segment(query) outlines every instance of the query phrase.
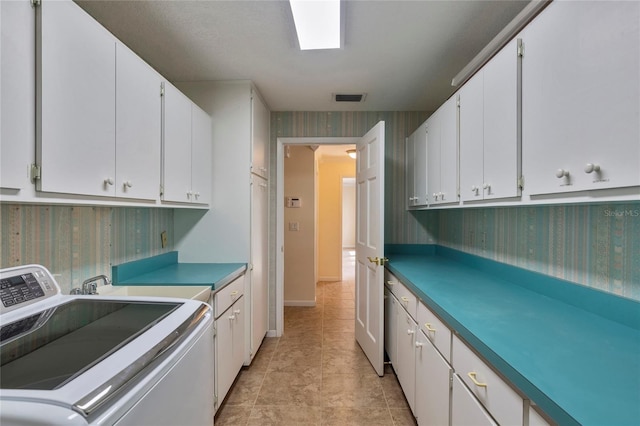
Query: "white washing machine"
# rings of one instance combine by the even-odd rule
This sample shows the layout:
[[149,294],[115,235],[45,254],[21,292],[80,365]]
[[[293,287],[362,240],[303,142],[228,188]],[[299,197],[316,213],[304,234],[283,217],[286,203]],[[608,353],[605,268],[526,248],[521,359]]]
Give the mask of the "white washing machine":
[[117,297],[64,295],[47,269],[37,264],[0,270],[0,421],[1,425],[163,425],[212,425],[214,388],[213,373],[213,321],[211,308],[201,301],[152,297]]

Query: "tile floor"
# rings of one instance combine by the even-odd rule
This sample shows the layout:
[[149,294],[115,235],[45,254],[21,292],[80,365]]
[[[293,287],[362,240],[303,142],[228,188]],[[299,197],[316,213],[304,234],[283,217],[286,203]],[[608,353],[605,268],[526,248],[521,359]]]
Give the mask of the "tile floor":
[[354,256],[347,251],[344,258],[344,280],[340,282],[319,282],[317,288],[317,305],[313,307],[285,307],[284,332],[282,337],[265,339],[251,366],[243,368],[214,420],[215,426],[267,425],[416,425],[393,370],[387,365],[384,378],[377,375],[355,340],[354,329]]

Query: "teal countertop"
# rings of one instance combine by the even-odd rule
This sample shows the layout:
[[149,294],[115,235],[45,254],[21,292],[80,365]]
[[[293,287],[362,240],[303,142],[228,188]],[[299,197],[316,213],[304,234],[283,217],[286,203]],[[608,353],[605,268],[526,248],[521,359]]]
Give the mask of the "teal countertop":
[[178,263],[178,252],[172,252],[118,265],[112,267],[112,277],[113,285],[134,286],[166,285],[179,286],[210,285],[213,291],[218,291],[244,273],[247,267],[246,263]]
[[439,246],[388,246],[385,255],[390,259],[386,267],[513,384],[559,424],[610,425],[637,425],[640,420],[640,302],[621,297]]

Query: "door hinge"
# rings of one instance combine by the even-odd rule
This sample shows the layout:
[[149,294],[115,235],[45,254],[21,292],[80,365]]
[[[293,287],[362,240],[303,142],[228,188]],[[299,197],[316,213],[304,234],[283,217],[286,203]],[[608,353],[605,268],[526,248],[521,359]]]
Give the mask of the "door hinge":
[[161,184],[159,187],[160,198],[161,197],[165,196],[164,195],[164,186]]
[[213,336],[216,337],[217,335],[217,329],[214,325],[213,330]]
[[249,269],[251,272],[254,268],[254,265],[253,264],[249,264]]
[[520,57],[524,57],[524,44],[522,39],[517,39],[517,56]]
[[31,164],[30,171],[30,178],[32,183],[37,183],[35,182],[41,179],[41,169],[40,165],[33,163],[35,164]]
[[214,394],[214,409],[216,409],[218,405],[218,395],[216,394]]
[[35,8],[36,7],[41,6],[41,0],[31,0],[31,6]]
[[165,94],[165,91],[164,82],[161,82],[160,89],[160,95],[162,98]]
[[460,96],[461,95],[457,94],[456,99],[456,105],[459,109],[460,105]]
[[520,190],[522,190],[524,189],[524,185],[525,179],[524,181],[524,176],[520,176],[517,180],[517,185]]

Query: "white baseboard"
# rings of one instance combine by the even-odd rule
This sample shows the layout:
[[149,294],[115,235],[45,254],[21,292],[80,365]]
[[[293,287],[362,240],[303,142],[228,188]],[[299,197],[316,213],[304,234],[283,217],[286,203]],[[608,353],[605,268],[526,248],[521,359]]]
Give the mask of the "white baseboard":
[[279,337],[276,330],[268,330],[266,336],[267,337]]
[[284,302],[284,306],[288,306],[311,307],[315,307],[316,305],[316,301],[314,300],[285,300]]
[[318,278],[318,281],[337,281],[341,281],[341,277],[337,276],[322,276]]

